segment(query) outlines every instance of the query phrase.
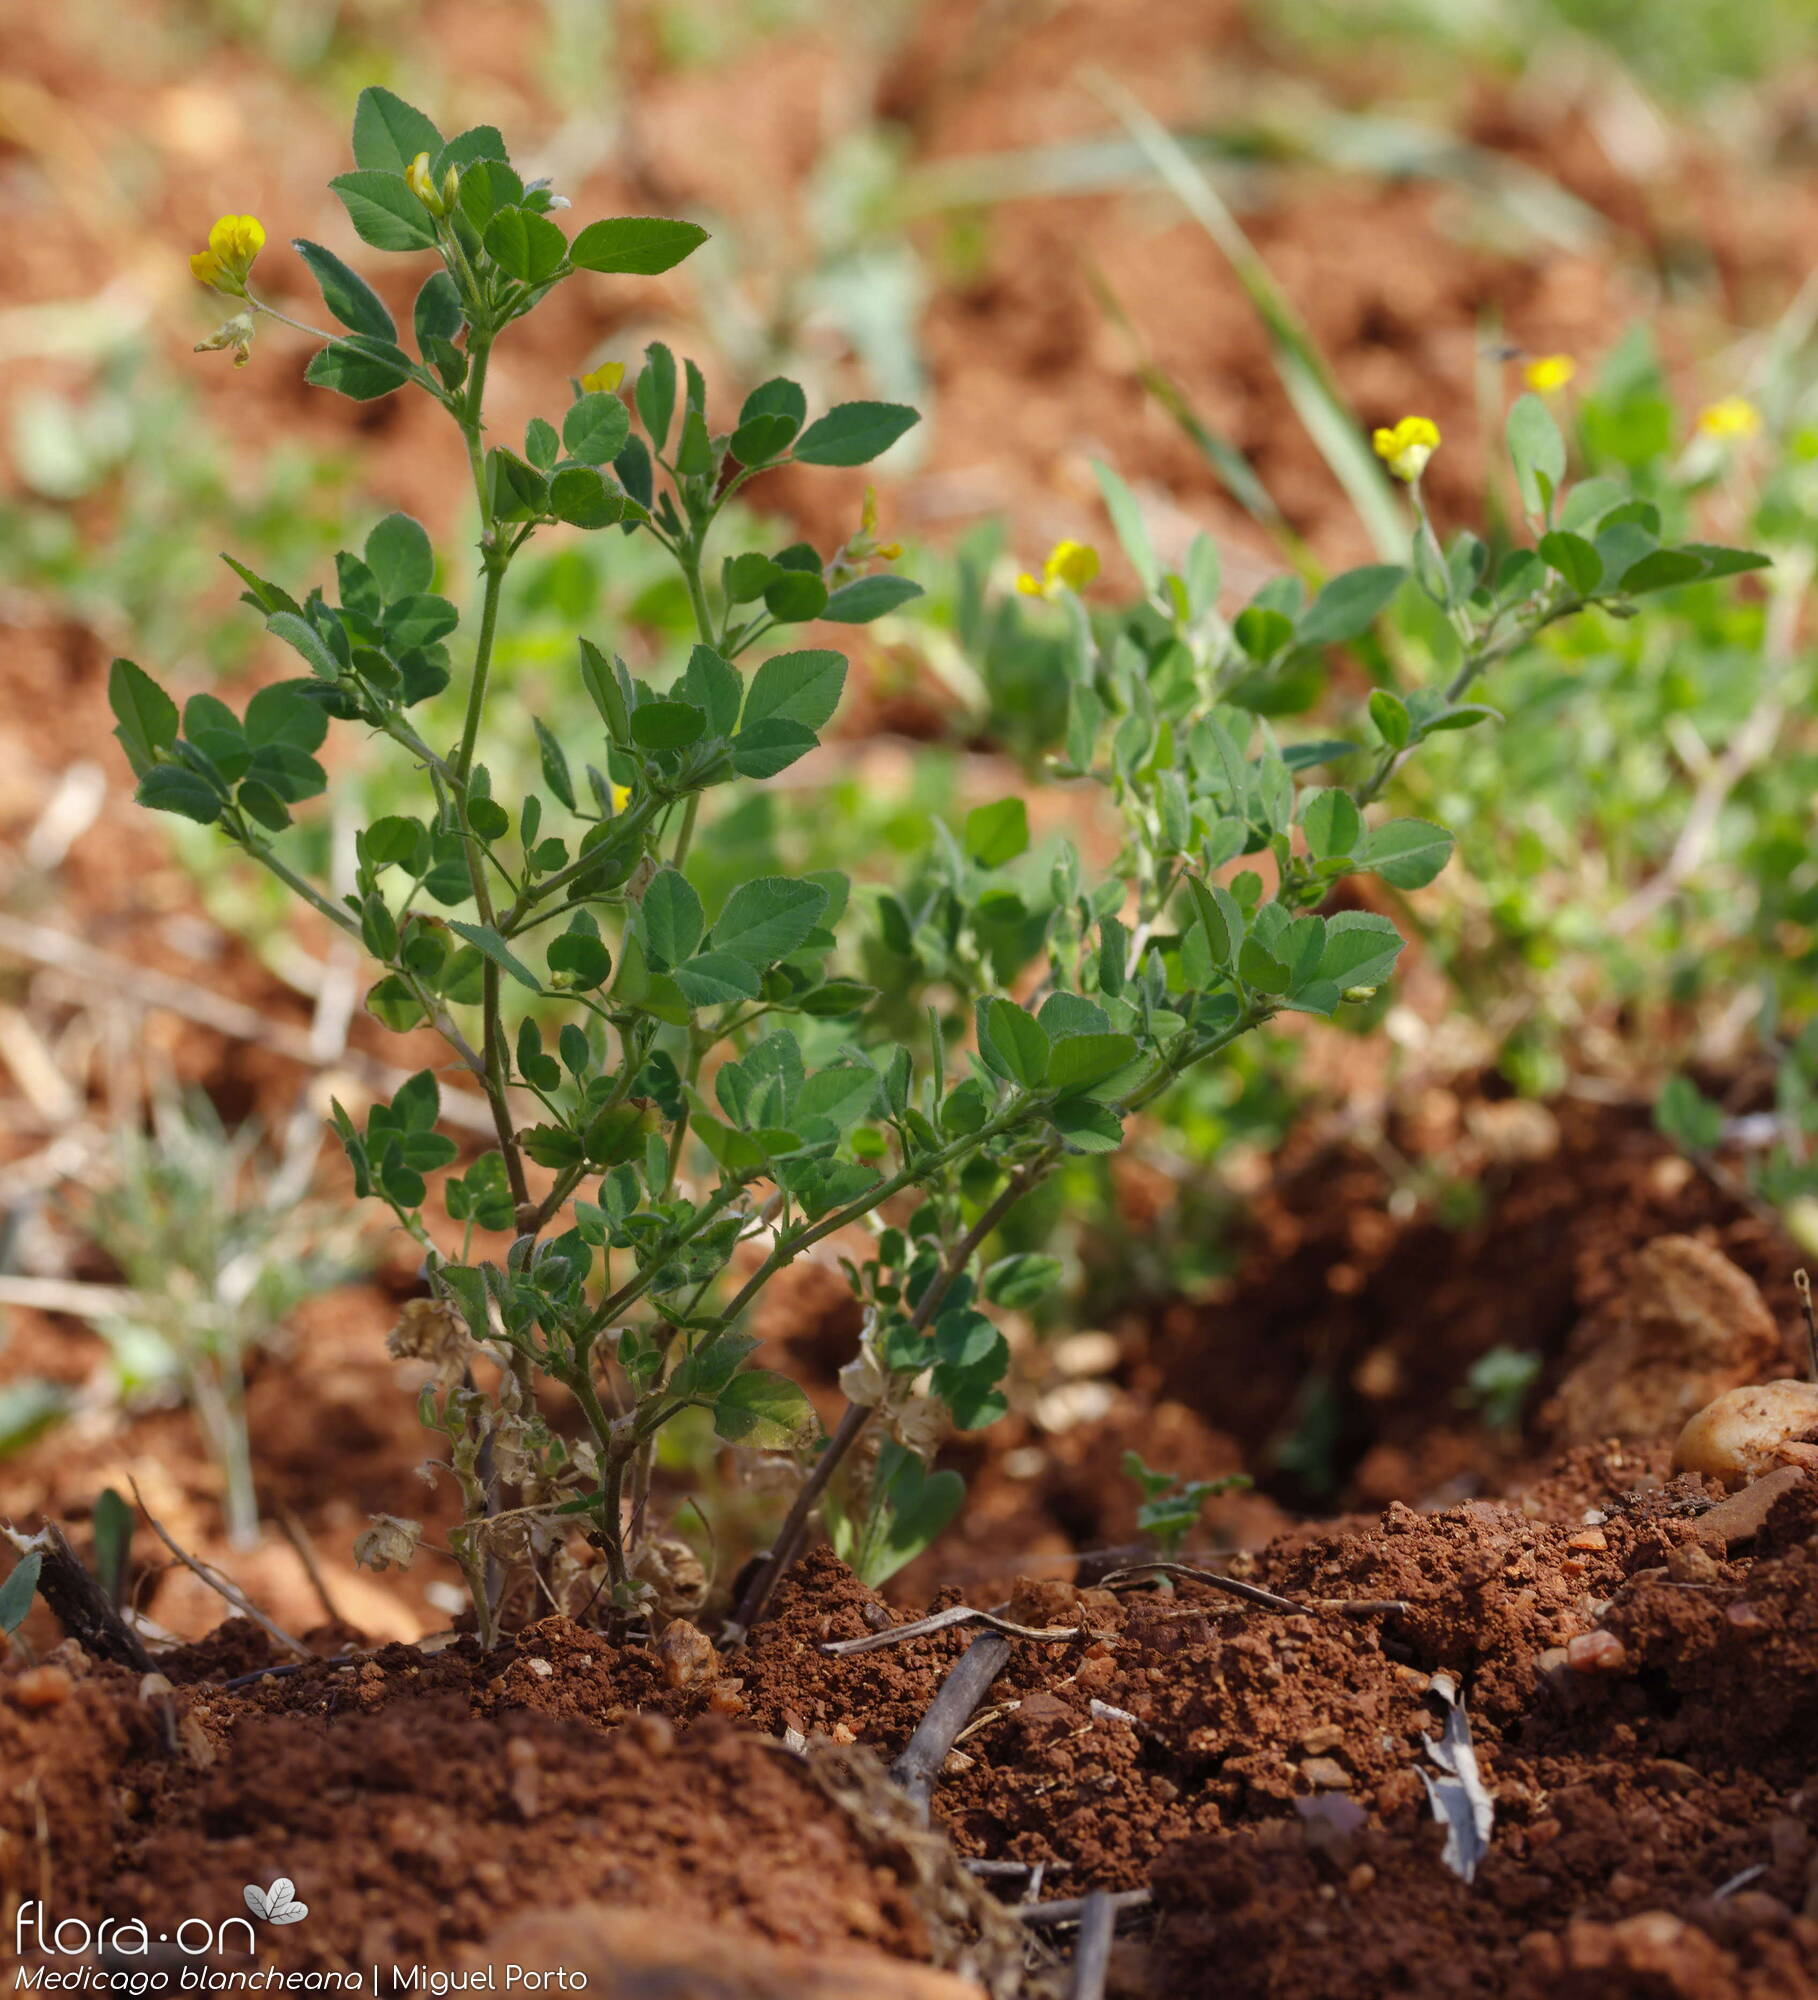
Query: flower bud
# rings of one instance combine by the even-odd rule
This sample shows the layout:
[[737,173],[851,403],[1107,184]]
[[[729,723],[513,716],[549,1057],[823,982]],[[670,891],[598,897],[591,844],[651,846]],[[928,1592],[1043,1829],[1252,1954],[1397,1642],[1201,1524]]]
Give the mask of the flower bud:
[[421,152],[415,156],[406,170],[405,179],[411,191],[431,214],[439,218],[446,214],[447,206],[442,195],[437,189],[430,167],[430,158],[427,152]]

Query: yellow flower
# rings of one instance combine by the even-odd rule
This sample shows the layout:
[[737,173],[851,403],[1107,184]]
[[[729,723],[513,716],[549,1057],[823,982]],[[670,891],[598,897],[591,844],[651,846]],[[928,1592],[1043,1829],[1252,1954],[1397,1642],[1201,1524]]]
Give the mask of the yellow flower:
[[1697,430],[1704,435],[1719,439],[1736,439],[1751,436],[1758,432],[1761,425],[1760,415],[1754,405],[1740,395],[1732,395],[1706,407],[1697,418]]
[[211,228],[207,250],[193,254],[190,259],[191,271],[200,282],[229,295],[243,296],[247,277],[266,240],[266,233],[257,219],[251,216],[224,215]]
[[411,191],[432,215],[440,217],[446,214],[448,204],[438,190],[431,171],[430,157],[427,152],[421,152],[412,159],[404,176]]
[[1577,371],[1577,364],[1571,356],[1564,354],[1552,354],[1538,357],[1529,362],[1523,372],[1529,388],[1543,395],[1559,391],[1571,382]]
[[1085,589],[1099,574],[1100,560],[1096,550],[1089,545],[1068,539],[1057,543],[1045,561],[1040,580],[1025,571],[1018,579],[1016,588],[1025,595],[1052,597],[1063,589],[1077,593]]
[[625,812],[631,798],[631,788],[626,785],[614,783],[611,788],[613,810],[615,815]]
[[1441,441],[1439,429],[1430,419],[1420,416],[1406,416],[1391,428],[1377,428],[1372,437],[1373,449],[1395,477],[1409,483],[1418,480]]
[[624,362],[607,362],[579,377],[579,387],[583,393],[609,393],[616,391],[624,377],[625,367]]

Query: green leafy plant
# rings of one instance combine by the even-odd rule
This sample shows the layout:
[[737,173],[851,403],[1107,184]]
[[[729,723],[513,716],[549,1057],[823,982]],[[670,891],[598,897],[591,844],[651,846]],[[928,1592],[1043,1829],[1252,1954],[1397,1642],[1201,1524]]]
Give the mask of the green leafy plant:
[[[1774,1088],[1771,1109],[1733,1119],[1686,1075],[1673,1075],[1662,1087],[1655,1104],[1655,1125],[1685,1156],[1752,1205],[1775,1216],[1803,1247],[1818,1245],[1818,1022],[1808,1022],[1800,1032],[1784,1036],[1767,1034],[1765,1051],[1773,1060]],[[1721,1155],[1734,1144],[1745,1149],[1739,1176]]]
[[1476,1359],[1468,1370],[1461,1398],[1479,1411],[1485,1424],[1492,1430],[1509,1434],[1518,1433],[1529,1398],[1543,1371],[1543,1357],[1535,1351],[1498,1345]]
[[1186,1480],[1176,1474],[1150,1468],[1135,1450],[1126,1450],[1121,1461],[1122,1472],[1137,1485],[1144,1498],[1137,1515],[1138,1530],[1152,1541],[1159,1554],[1166,1559],[1176,1557],[1198,1522],[1206,1500],[1251,1485],[1250,1479],[1240,1472],[1210,1480]]
[[[1563,492],[1564,445],[1542,410],[1516,406],[1510,447],[1541,545],[1495,562],[1473,535],[1442,549],[1417,507],[1430,424],[1401,425],[1392,469],[1416,498],[1413,562],[1352,570],[1314,594],[1281,579],[1226,623],[1214,549],[1201,537],[1177,573],[1159,562],[1119,481],[1104,488],[1145,594],[1149,647],[1102,642],[1079,596],[1089,553],[1064,544],[1030,587],[1065,621],[1065,744],[1054,775],[1114,817],[1124,845],[1100,880],[1064,840],[1038,865],[1022,798],[980,803],[907,881],[867,894],[878,919],[855,977],[847,872],[755,873],[742,859],[737,804],[816,749],[839,704],[846,661],[822,646],[758,654],[774,633],[812,621],[862,624],[908,603],[915,586],[883,572],[869,521],[830,558],[805,545],[709,554],[728,499],[776,465],[857,466],[883,454],[916,420],[906,407],[849,402],[812,418],[796,384],[772,379],[713,422],[701,371],[653,344],[622,399],[613,369],[572,379],[558,415],[531,421],[520,451],[487,437],[484,393],[493,346],[559,284],[668,270],[702,238],[688,222],[623,216],[564,233],[557,195],[519,177],[490,127],[449,139],[389,92],[368,90],[354,121],[355,170],[334,182],[357,234],[375,249],[433,260],[413,313],[415,355],[366,281],[323,246],[297,245],[345,333],[321,334],[309,379],[364,401],[408,388],[440,404],[463,442],[479,518],[479,597],[457,720],[419,723],[458,670],[451,643],[461,622],[423,528],[393,514],[304,599],[235,562],[251,606],[307,670],[234,710],[208,694],[179,706],[134,664],[115,664],[112,700],[143,803],[215,828],[377,962],[368,1008],[391,1029],[434,1028],[488,1109],[495,1148],[461,1164],[434,1069],[339,1126],[359,1192],[383,1202],[422,1249],[430,1295],[406,1314],[393,1346],[434,1363],[421,1413],[446,1440],[465,1515],[451,1537],[485,1639],[529,1588],[620,1623],[651,1603],[652,1461],[659,1434],[685,1411],[706,1411],[725,1444],[798,1453],[806,1473],[772,1550],[750,1570],[730,1630],[756,1619],[824,1497],[840,1538],[870,1575],[887,1574],[950,1519],[955,1488],[923,1464],[949,1429],[976,1430],[1004,1412],[1010,1351],[999,1319],[1040,1299],[1061,1268],[1038,1250],[990,1255],[1010,1211],[1070,1159],[1108,1155],[1178,1080],[1284,1012],[1330,1016],[1368,1001],[1389,977],[1403,942],[1388,915],[1334,900],[1349,875],[1417,891],[1444,867],[1452,836],[1433,822],[1371,816],[1387,781],[1426,740],[1491,718],[1468,694],[1481,672],[1591,602],[1622,606],[1668,560],[1679,575],[1742,565],[1726,551],[1666,552],[1619,497]],[[533,537],[566,528],[648,537],[676,568],[696,623],[693,647],[660,687],[581,634],[571,664],[598,720],[581,740],[559,740],[532,711],[540,784],[500,791],[516,718],[489,698],[501,603],[513,562]],[[1439,685],[1376,692],[1365,739],[1281,744],[1267,718],[1277,690],[1412,589],[1431,602],[1453,649]],[[865,1232],[844,1266],[865,1315],[842,1416],[826,1443],[798,1386],[753,1364],[752,1308],[777,1274],[820,1242]],[[292,809],[327,786],[316,752],[332,726],[363,732],[412,774],[421,803],[360,828],[353,890],[336,897],[290,859]],[[266,307],[249,282],[265,233],[250,217],[222,218],[196,271],[244,306],[210,344],[245,354]],[[542,1378],[573,1394],[585,1436],[557,1438],[536,1408]],[[574,1577],[563,1531],[580,1525],[599,1551],[604,1581]],[[370,1545],[375,1561],[408,1558],[409,1524],[394,1523]],[[1322,785],[1312,775],[1355,755],[1356,781]],[[449,1229],[427,1219],[436,1174]]]
[[[110,1173],[74,1218],[83,1235],[112,1261],[125,1281],[116,1306],[90,1315],[111,1350],[118,1390],[128,1400],[176,1394],[192,1408],[209,1455],[221,1470],[229,1535],[242,1546],[256,1538],[258,1519],[245,1401],[248,1361],[276,1340],[295,1306],[357,1268],[355,1233],[350,1218],[306,1197],[320,1142],[320,1123],[308,1118],[286,1147],[274,1147],[256,1123],[229,1130],[205,1098],[166,1093],[152,1100],[149,1130],[123,1132],[113,1148]],[[105,1509],[112,1537],[119,1536],[117,1511]]]

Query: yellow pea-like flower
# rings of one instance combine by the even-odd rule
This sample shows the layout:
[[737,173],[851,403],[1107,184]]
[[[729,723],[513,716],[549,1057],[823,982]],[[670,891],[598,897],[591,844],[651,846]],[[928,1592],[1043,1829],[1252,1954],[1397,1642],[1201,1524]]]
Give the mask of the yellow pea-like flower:
[[1552,354],[1538,357],[1529,362],[1524,371],[1524,377],[1529,388],[1543,395],[1557,392],[1567,386],[1576,375],[1577,365],[1573,357],[1565,354]]
[[437,187],[432,173],[429,153],[425,151],[416,155],[407,167],[404,178],[411,191],[431,214],[441,218],[447,211],[447,205]]
[[1026,572],[1019,576],[1016,588],[1025,595],[1052,597],[1063,589],[1077,593],[1087,587],[1099,574],[1100,560],[1097,552],[1092,546],[1067,538],[1056,544],[1044,562],[1040,579]]
[[624,362],[608,362],[579,376],[579,388],[585,393],[610,393],[617,390],[624,377],[625,367]]
[[193,254],[190,259],[191,272],[200,282],[226,294],[243,297],[247,277],[266,240],[266,231],[257,219],[248,215],[224,215],[217,220],[210,232],[207,250]]
[[1743,396],[1733,395],[1721,399],[1702,410],[1697,420],[1697,429],[1701,434],[1719,439],[1739,439],[1757,434],[1761,427],[1761,418],[1756,407]]
[[614,783],[611,788],[612,805],[615,815],[624,812],[631,800],[631,788],[626,785]]
[[1072,540],[1064,540],[1056,545],[1044,564],[1044,579],[1052,585],[1060,585],[1077,592],[1087,587],[1099,574],[1100,560],[1094,547]]
[[1372,433],[1373,450],[1386,464],[1392,475],[1408,484],[1418,480],[1441,441],[1439,429],[1430,419],[1416,415],[1403,417],[1394,427],[1378,428]]

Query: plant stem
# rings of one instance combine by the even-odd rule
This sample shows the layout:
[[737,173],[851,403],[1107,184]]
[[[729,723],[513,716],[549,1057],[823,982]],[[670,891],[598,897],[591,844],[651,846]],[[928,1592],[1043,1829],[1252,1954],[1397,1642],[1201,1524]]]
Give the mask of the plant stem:
[[[739,1643],[763,1615],[774,1591],[798,1556],[810,1517],[836,1469],[857,1442],[874,1413],[873,1406],[850,1404],[801,1488],[767,1556],[751,1576],[726,1635],[726,1643]],[[930,1281],[910,1320],[917,1331],[927,1328],[944,1297],[971,1258],[1017,1202],[1044,1177],[1060,1153],[1059,1144],[1053,1144],[1014,1172],[1004,1187],[950,1251],[936,1277]]]

